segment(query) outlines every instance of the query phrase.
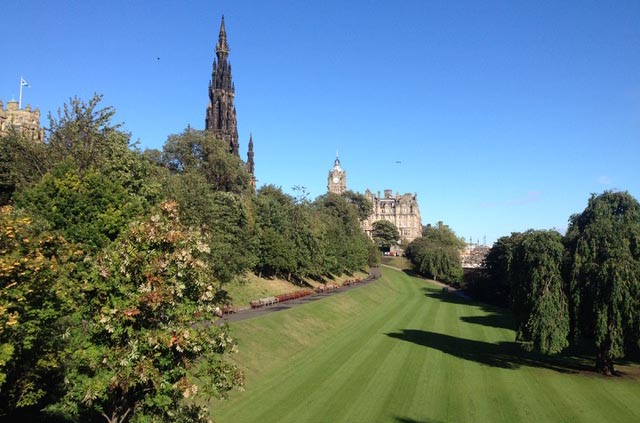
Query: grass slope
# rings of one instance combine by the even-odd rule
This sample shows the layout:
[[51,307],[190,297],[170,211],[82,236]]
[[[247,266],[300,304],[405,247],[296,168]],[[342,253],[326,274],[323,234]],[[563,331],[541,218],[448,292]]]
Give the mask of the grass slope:
[[[301,307],[234,324],[232,328],[240,343],[241,352],[235,357],[247,374],[246,392],[234,392],[230,400],[213,404],[216,422],[392,422],[399,423],[476,422],[623,422],[640,421],[640,383],[635,377],[607,378],[581,371],[585,364],[577,359],[548,359],[520,351],[513,343],[514,335],[510,318],[497,309],[462,301],[401,272],[383,268],[383,278],[374,284]],[[637,365],[620,368],[628,372],[637,372]]]
[[[228,293],[233,305],[240,307],[248,307],[251,300],[287,293],[301,289],[301,286],[279,278],[260,278],[256,275],[252,273],[247,274],[225,285],[224,288]],[[359,270],[352,275],[343,275],[335,276],[331,279],[327,279],[325,282],[334,282],[340,284],[349,279],[360,278],[366,278],[369,274]],[[305,285],[313,288],[321,284],[321,282],[310,280],[306,280]]]

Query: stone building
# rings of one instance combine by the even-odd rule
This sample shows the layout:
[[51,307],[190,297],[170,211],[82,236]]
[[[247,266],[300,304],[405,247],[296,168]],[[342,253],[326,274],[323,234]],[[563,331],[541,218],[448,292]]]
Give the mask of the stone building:
[[12,127],[27,136],[30,139],[40,142],[44,142],[44,131],[40,126],[40,109],[32,110],[30,104],[23,108],[19,108],[19,103],[13,99],[6,104],[6,110],[1,100],[0,103],[0,135],[5,135]]
[[[422,224],[420,212],[417,200],[417,194],[410,194],[408,193],[401,195],[397,193],[393,196],[391,190],[385,190],[383,198],[378,191],[377,196],[367,189],[364,195],[372,204],[373,208],[372,214],[360,224],[362,229],[369,237],[372,237],[373,223],[380,220],[387,220],[394,224],[398,229],[400,234],[401,240],[409,242],[414,239],[422,236]],[[329,192],[340,194],[344,193],[347,189],[346,184],[346,172],[341,166],[340,159],[336,157],[333,168],[329,171],[327,188]]]
[[[236,112],[234,104],[235,88],[232,78],[231,65],[228,59],[230,50],[228,45],[224,17],[222,16],[218,40],[216,46],[216,57],[213,62],[213,69],[208,91],[209,97],[209,102],[206,112],[205,129],[214,132],[217,138],[229,145],[229,151],[239,157],[239,147]],[[246,165],[252,179],[252,183],[255,188],[253,139],[251,134],[249,142]]]
[[401,240],[409,242],[417,238],[422,236],[422,224],[420,212],[417,200],[417,194],[406,193],[402,195],[396,193],[394,196],[391,189],[384,190],[384,196],[381,196],[379,191],[375,196],[368,188],[365,192],[365,197],[373,204],[373,212],[361,225],[364,232],[371,237],[374,222],[381,220],[386,220],[394,224],[398,229],[400,234]]
[[336,156],[333,168],[329,172],[328,179],[328,183],[327,187],[328,191],[337,194],[343,194],[346,190],[346,172],[341,168],[340,163],[338,156]]

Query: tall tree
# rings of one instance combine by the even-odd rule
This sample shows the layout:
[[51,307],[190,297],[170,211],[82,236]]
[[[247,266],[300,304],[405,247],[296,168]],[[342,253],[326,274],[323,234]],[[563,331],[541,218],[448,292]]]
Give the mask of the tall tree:
[[346,190],[342,195],[349,203],[354,204],[357,208],[360,221],[367,219],[373,212],[373,204],[362,194],[350,190]]
[[600,195],[592,195],[584,211],[571,217],[566,239],[569,258],[568,271],[572,317],[575,323],[573,328],[574,336],[583,335],[592,339],[597,350],[596,369],[605,374],[614,374],[613,359],[625,356],[626,346],[637,344],[640,339],[640,248],[640,203],[627,192],[617,192],[607,191]]
[[380,220],[372,223],[372,237],[378,248],[387,250],[394,245],[396,245],[400,238],[399,232],[396,226],[392,223],[386,220]]
[[510,271],[512,302],[512,308],[517,327],[516,339],[523,343],[524,348],[530,351],[534,350],[546,354],[556,354],[568,346],[569,324],[569,310],[562,277],[562,267],[564,256],[564,248],[561,235],[555,231],[535,231],[531,230],[522,234],[515,246]]
[[195,130],[189,127],[183,133],[176,135],[170,135],[163,149],[164,161],[168,168],[176,173],[193,172],[199,173],[204,177],[214,190],[232,192],[240,194],[246,192],[250,189],[250,176],[244,163],[236,156],[228,151],[228,145],[217,139],[212,131]]
[[69,282],[68,262],[73,250],[58,233],[46,230],[45,226],[35,221],[28,215],[6,206],[0,209],[0,415],[11,415],[16,409],[37,406],[41,409],[57,390],[57,384],[61,382],[60,371],[63,364],[63,329],[58,320],[71,310],[69,298],[74,288]]
[[9,203],[14,192],[32,185],[38,181],[48,170],[50,166],[48,155],[46,151],[47,146],[45,144],[29,139],[19,132],[12,129],[5,135],[0,136],[0,205],[4,205]]
[[522,237],[522,233],[515,232],[510,235],[501,237],[492,245],[485,257],[483,264],[484,269],[481,277],[477,280],[472,288],[474,293],[480,300],[506,307],[510,305],[512,300],[510,274],[513,257],[515,248]]
[[212,277],[208,244],[199,231],[184,226],[179,220],[178,204],[166,201],[148,220],[133,226],[96,261],[93,276],[82,284],[82,300],[77,311],[68,318],[72,323],[68,336],[70,345],[66,359],[66,395],[54,409],[84,419],[101,416],[109,423],[158,421],[205,422],[209,420],[208,412],[199,398],[222,397],[235,386],[242,383],[242,375],[235,366],[225,361],[225,356],[236,348],[226,327],[211,324],[215,309],[221,300],[220,284]]
[[414,239],[408,246],[405,252],[406,255],[412,262],[416,271],[422,275],[449,283],[460,281],[462,277],[462,270],[460,256],[460,251],[464,246],[464,242],[454,234],[456,233],[440,221],[436,226],[428,226],[423,229],[423,237]]

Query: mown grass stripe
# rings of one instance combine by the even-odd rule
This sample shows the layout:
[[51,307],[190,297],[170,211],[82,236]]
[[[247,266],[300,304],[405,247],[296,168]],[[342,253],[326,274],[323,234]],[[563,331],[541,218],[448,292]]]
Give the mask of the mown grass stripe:
[[[251,345],[252,358],[246,349],[239,357],[240,364],[246,360],[258,369],[250,369],[248,391],[221,406],[216,417],[219,423],[244,422],[343,422],[436,423],[452,421],[461,422],[563,422],[640,421],[640,382],[631,378],[606,378],[591,374],[562,373],[553,369],[549,360],[525,354],[513,345],[514,334],[509,317],[502,310],[460,300],[453,296],[444,294],[423,281],[389,269],[383,269],[383,278],[374,284],[299,308],[256,319],[250,324],[239,323],[232,328],[238,332],[241,345]],[[290,337],[286,336],[288,330],[297,331]]]

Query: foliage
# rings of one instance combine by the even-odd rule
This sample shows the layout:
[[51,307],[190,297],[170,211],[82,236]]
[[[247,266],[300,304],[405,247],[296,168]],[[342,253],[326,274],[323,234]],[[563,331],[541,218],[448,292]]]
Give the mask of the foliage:
[[168,178],[167,191],[168,197],[177,201],[180,205],[180,216],[182,221],[189,226],[199,227],[208,237],[210,247],[214,273],[217,279],[223,282],[229,282],[234,276],[254,267],[256,259],[253,250],[253,238],[255,230],[255,223],[253,215],[253,206],[249,198],[229,192],[215,191],[201,174],[194,172],[187,172],[174,175]]
[[385,220],[380,220],[372,223],[372,236],[374,241],[379,249],[389,249],[393,245],[397,244],[400,237],[399,231],[395,225],[389,221]]
[[464,242],[456,236],[454,232],[440,221],[436,227],[428,226],[423,230],[423,237],[414,239],[408,246],[405,252],[406,255],[412,262],[416,271],[425,276],[430,277],[436,280],[441,280],[447,283],[458,282],[462,279],[462,271],[460,255],[460,250],[464,247]]
[[105,246],[111,241],[113,241],[134,217],[143,213],[145,209],[144,198],[130,194],[117,180],[105,178],[103,174],[92,168],[82,172],[71,163],[62,163],[55,166],[50,173],[46,174],[38,184],[17,196],[15,203],[49,222],[53,229],[60,230],[69,241],[80,243],[94,251]]
[[103,96],[95,94],[89,102],[85,102],[77,97],[72,98],[57,113],[57,118],[49,113],[48,144],[48,152],[54,163],[58,163],[71,160],[81,172],[92,167],[100,167],[106,162],[113,162],[118,163],[123,157],[130,153],[129,147],[130,135],[121,130],[122,124],[113,124],[112,119],[115,114],[115,109],[111,107],[98,108]]
[[194,399],[225,396],[233,386],[242,385],[242,375],[235,367],[224,361],[224,356],[235,349],[235,342],[230,338],[227,328],[211,324],[215,308],[220,302],[221,286],[212,278],[208,242],[201,235],[179,223],[177,203],[165,202],[147,221],[134,225],[97,260],[92,278],[81,285],[83,300],[79,310],[70,317],[72,328],[67,334],[71,346],[67,355],[66,395],[55,408],[73,416],[90,416],[100,414],[110,423],[128,420],[135,422],[160,421],[207,421],[207,411]]
[[597,369],[606,374],[614,373],[613,359],[624,356],[627,345],[637,345],[640,338],[640,254],[640,204],[629,193],[608,191],[600,195],[592,195],[584,211],[571,217],[566,239],[568,254],[568,272],[574,336],[584,335],[592,339],[598,351],[596,363]]
[[568,302],[564,290],[562,275],[562,266],[564,255],[564,248],[561,235],[554,231],[536,231],[530,230],[518,237],[518,241],[514,249],[510,270],[511,292],[513,297],[512,308],[517,327],[516,339],[522,342],[525,349],[538,351],[544,354],[556,354],[568,346],[569,324]]
[[516,246],[520,241],[522,237],[521,233],[515,232],[508,236],[500,237],[489,250],[485,257],[483,265],[484,269],[483,273],[475,282],[471,289],[475,296],[480,300],[506,307],[511,304],[511,286],[510,275],[514,252]]
[[373,210],[373,204],[362,194],[349,190],[348,190],[341,194],[349,203],[354,204],[357,208],[359,220],[362,221],[368,218],[372,214]]
[[173,173],[195,172],[202,175],[215,191],[233,192],[238,194],[250,191],[250,176],[243,162],[237,157],[229,152],[227,146],[221,141],[217,140],[212,131],[195,130],[189,127],[183,133],[169,136],[163,148],[164,163]]
[[324,253],[323,269],[326,274],[339,274],[364,268],[369,261],[371,240],[361,231],[357,207],[341,196],[333,193],[328,193],[316,198],[311,206],[316,219],[322,224],[322,242]]
[[36,182],[45,174],[49,167],[46,151],[46,146],[40,142],[36,142],[27,138],[21,133],[11,129],[6,135],[0,136],[0,205],[5,205],[9,203],[14,192],[29,186]]
[[0,212],[0,414],[11,413],[16,409],[40,404],[55,391],[62,362],[61,352],[62,348],[61,328],[57,321],[68,309],[70,289],[68,283],[66,266],[71,250],[65,240],[54,232],[48,232],[26,215],[5,205]]

